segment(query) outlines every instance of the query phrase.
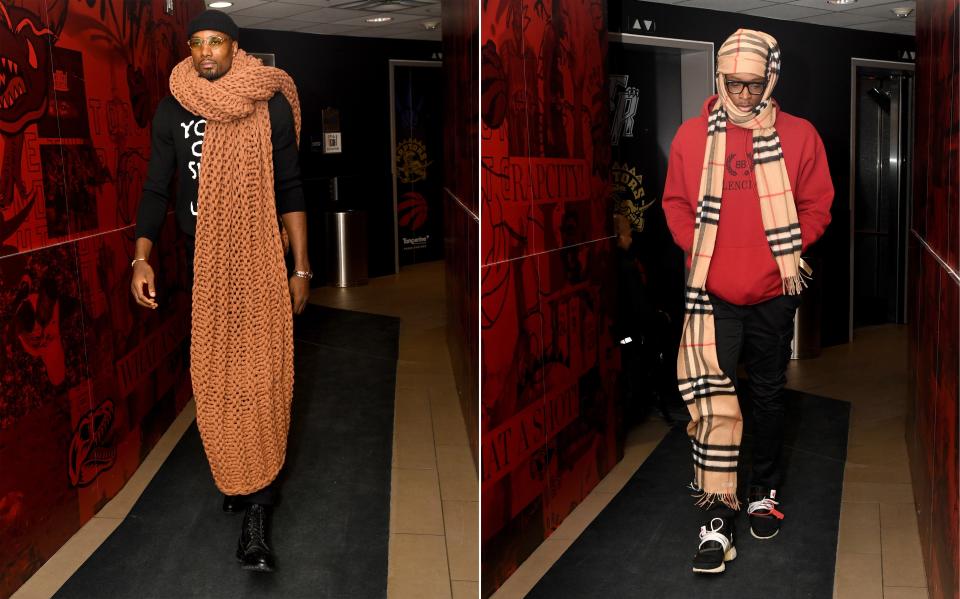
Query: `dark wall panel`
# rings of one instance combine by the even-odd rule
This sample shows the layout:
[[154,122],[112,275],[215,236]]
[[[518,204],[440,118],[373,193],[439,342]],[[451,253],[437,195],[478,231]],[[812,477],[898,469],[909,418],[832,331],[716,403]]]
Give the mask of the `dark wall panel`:
[[608,197],[610,154],[606,66],[607,38],[602,1],[491,0],[482,5],[481,52],[481,393],[482,593],[489,596],[557,526],[623,455],[613,388],[620,361],[611,335],[614,290],[612,278],[611,207]]
[[[302,122],[300,164],[308,201],[308,213],[317,217],[313,222],[322,223],[321,213],[325,206],[318,200],[327,196],[326,186],[329,177],[343,177],[343,200],[368,211],[368,251],[370,276],[381,276],[394,273],[394,212],[392,192],[392,169],[393,157],[391,153],[389,59],[437,60],[442,47],[438,42],[320,35],[272,30],[241,29],[240,44],[246,51],[275,54],[276,66],[288,72],[296,83],[302,107]],[[322,109],[330,107],[339,110],[343,152],[339,155],[311,151],[310,140],[320,140],[322,132]],[[321,227],[312,227],[310,233],[312,262],[319,259],[323,233]],[[312,264],[318,271],[323,264]]]
[[0,596],[9,596],[122,487],[191,396],[186,360],[189,305],[185,292],[181,240],[170,214],[154,256],[159,308],[150,312],[134,305],[129,290],[134,218],[150,153],[150,122],[157,103],[166,93],[170,68],[186,55],[184,28],[188,19],[204,6],[199,0],[176,0],[172,14],[165,14],[162,2],[0,0],[0,46],[5,59],[0,94],[6,103],[0,114],[0,420]]
[[477,17],[478,7],[476,0],[442,0],[442,20],[444,68],[444,107],[445,173],[444,208],[448,346],[460,396],[461,406],[475,462],[479,459],[477,433],[479,348],[478,329],[479,306],[478,283],[479,256],[478,159],[478,120],[477,97],[479,86],[478,75],[479,25]]
[[960,2],[956,0],[922,0],[917,3],[917,48],[916,159],[914,165],[914,206],[910,250],[910,288],[913,292],[909,315],[911,379],[907,437],[922,548],[931,599],[953,598],[960,587],[960,481],[960,436],[958,432],[958,415],[960,368],[960,277],[957,273],[957,245],[960,234],[958,203],[960,196]]
[[731,33],[741,27],[763,30],[774,36],[782,47],[783,70],[774,96],[785,111],[811,121],[823,139],[836,194],[832,210],[832,222],[821,239],[810,251],[821,259],[817,275],[823,285],[824,298],[821,338],[824,345],[847,343],[849,322],[849,275],[850,214],[849,209],[850,57],[902,61],[903,52],[915,49],[913,37],[806,24],[721,11],[715,11],[631,0],[611,0],[608,23],[611,31],[635,32],[630,26],[637,18],[655,21],[655,36],[713,42],[716,50]]

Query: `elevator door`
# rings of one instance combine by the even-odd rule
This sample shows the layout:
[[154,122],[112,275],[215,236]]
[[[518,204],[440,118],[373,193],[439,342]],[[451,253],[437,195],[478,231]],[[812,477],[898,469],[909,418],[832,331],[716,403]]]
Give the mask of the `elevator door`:
[[905,322],[906,238],[909,220],[910,184],[908,159],[911,151],[910,122],[912,79],[910,72],[859,68],[856,89],[855,171],[854,192],[854,276],[853,323],[855,327]]

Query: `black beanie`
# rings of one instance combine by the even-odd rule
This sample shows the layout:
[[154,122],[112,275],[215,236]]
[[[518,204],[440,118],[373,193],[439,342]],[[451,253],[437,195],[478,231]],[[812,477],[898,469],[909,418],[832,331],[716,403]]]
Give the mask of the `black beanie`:
[[229,15],[219,10],[208,9],[194,17],[189,23],[187,29],[187,37],[191,36],[198,31],[210,30],[224,33],[234,40],[238,40],[239,32],[239,28]]

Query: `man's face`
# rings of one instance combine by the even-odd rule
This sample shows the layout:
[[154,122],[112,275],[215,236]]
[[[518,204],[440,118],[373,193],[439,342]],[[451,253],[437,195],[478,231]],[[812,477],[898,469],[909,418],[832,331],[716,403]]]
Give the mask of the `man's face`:
[[210,30],[196,31],[187,41],[190,48],[194,67],[200,76],[211,81],[215,80],[224,75],[230,70],[233,58],[238,48],[238,43],[222,32]]
[[744,112],[748,112],[757,106],[762,99],[766,81],[764,77],[746,73],[737,73],[725,75],[725,83],[728,95],[737,107]]

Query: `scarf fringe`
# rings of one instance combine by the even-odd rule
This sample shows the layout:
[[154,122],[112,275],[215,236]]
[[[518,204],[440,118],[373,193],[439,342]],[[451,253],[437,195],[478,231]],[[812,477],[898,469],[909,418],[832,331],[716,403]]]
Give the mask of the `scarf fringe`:
[[692,496],[695,500],[695,506],[707,510],[711,509],[718,501],[730,508],[739,512],[741,506],[735,492],[719,493],[709,493],[698,488],[695,483],[691,483],[688,487],[695,492]]
[[783,295],[800,295],[803,289],[809,286],[809,285],[802,273],[795,276],[782,278],[782,287]]

